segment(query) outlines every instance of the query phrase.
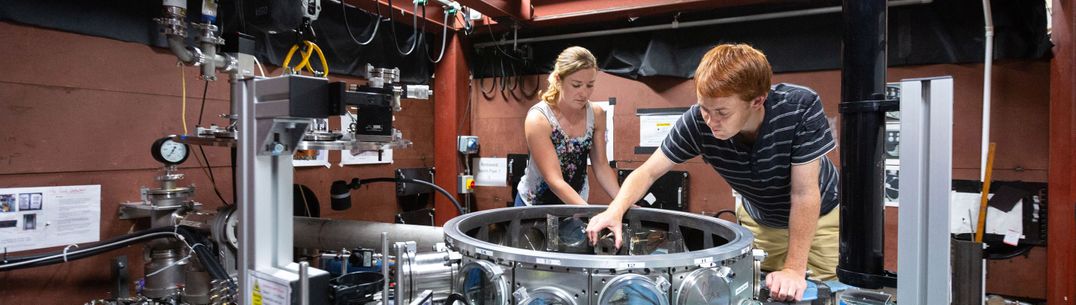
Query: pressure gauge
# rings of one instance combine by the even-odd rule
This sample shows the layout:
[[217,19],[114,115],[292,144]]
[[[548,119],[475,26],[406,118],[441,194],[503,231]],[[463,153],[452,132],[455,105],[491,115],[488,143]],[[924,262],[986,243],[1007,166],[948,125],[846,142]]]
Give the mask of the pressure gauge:
[[151,153],[154,159],[166,165],[177,165],[185,161],[189,155],[189,147],[187,144],[174,141],[170,136],[156,140],[151,147]]

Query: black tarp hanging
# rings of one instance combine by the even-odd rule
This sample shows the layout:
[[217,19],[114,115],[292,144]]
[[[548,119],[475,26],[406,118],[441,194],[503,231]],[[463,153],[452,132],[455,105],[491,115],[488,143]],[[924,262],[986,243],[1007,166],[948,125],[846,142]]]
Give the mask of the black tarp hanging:
[[[525,46],[534,55],[526,68],[517,69],[520,73],[549,72],[558,53],[566,47],[577,45],[590,49],[596,56],[602,71],[627,78],[658,76],[691,78],[702,55],[714,45],[722,43],[747,43],[765,52],[776,73],[840,69],[841,13],[824,14],[686,28],[532,43]],[[936,0],[928,4],[893,7],[889,9],[888,37],[889,45],[889,66],[965,63],[983,62],[984,26],[981,3],[953,0]],[[1049,56],[1051,45],[1046,29],[1046,13],[1043,1],[994,0],[992,4],[995,23],[995,59],[1035,59]],[[502,53],[514,54],[510,45],[477,49],[480,54],[492,54],[501,56],[479,56],[471,63],[476,78],[502,76],[498,63],[506,61],[522,65],[521,61],[506,57]]]

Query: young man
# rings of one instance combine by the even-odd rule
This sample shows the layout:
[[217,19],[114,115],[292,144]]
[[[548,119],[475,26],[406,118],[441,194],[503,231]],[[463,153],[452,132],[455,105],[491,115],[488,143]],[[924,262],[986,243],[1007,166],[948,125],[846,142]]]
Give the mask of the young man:
[[838,259],[838,172],[825,153],[837,147],[817,93],[803,87],[786,84],[770,85],[772,70],[764,54],[748,45],[719,45],[705,54],[697,69],[695,77],[698,100],[677,122],[658,150],[626,179],[608,209],[592,218],[586,230],[591,241],[595,242],[600,231],[607,228],[613,231],[616,243],[621,244],[621,223],[624,212],[644,195],[653,182],[677,164],[699,155],[743,197],[743,205],[738,208],[738,218],[755,236],[755,247],[765,250],[769,255],[761,268],[770,272],[766,279],[771,298],[780,301],[800,300],[806,287],[807,270],[811,270],[813,279],[833,280]]

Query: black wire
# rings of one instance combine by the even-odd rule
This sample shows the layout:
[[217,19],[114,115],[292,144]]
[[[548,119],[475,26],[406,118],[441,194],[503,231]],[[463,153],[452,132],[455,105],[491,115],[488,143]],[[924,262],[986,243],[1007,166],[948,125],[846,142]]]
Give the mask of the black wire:
[[380,8],[379,1],[375,1],[375,5],[377,12],[377,16],[373,23],[374,25],[373,31],[371,33],[369,38],[364,42],[359,42],[352,33],[351,28],[348,21],[346,9],[345,1],[341,0],[341,10],[343,17],[344,24],[348,34],[352,41],[359,45],[363,46],[367,45],[372,42],[378,31],[381,20],[381,12]]
[[[515,90],[513,89],[509,89],[509,92],[513,99],[514,100],[518,102],[521,101],[526,101],[526,99],[521,98],[518,96],[517,95]],[[514,84],[515,82],[518,86],[518,82],[519,77],[514,77],[517,81],[513,81]]]
[[[518,60],[522,60],[511,55],[497,44],[494,44],[495,49],[497,50],[503,55],[510,58]],[[493,34],[492,26],[488,23],[487,22],[487,27],[493,43],[499,42]]]
[[500,93],[502,97],[505,101],[509,101],[507,96],[506,91],[508,87],[508,80],[509,76],[506,71],[504,67],[504,60],[502,57],[500,60],[501,79],[500,84],[501,86]]
[[524,101],[516,95],[516,89],[520,87],[519,83],[520,77],[516,72],[514,62],[510,62],[509,65],[512,75],[512,81],[508,81],[513,85],[507,89],[515,101]]
[[[209,248],[210,242],[204,235],[195,235],[190,233],[191,231],[184,226],[180,226],[173,229],[180,233],[180,229],[187,233],[182,234],[189,240],[195,241],[191,247],[195,252],[207,271],[214,279],[225,280],[233,291],[237,290],[237,285],[231,277],[218,259],[214,251]],[[198,245],[202,245],[199,249]]]
[[[481,79],[479,83],[482,95],[488,100],[492,100],[495,96],[494,92],[495,92],[497,85],[497,78],[496,69],[492,69],[493,71],[492,84],[489,91],[486,91],[483,84],[485,80]],[[492,63],[489,64],[492,65]]]
[[206,167],[214,191],[219,200],[226,206],[230,206],[231,204],[227,202],[219,191],[212,168],[204,151],[203,147],[199,145],[198,147],[204,162],[205,162]]
[[[161,227],[159,228],[154,228],[138,232],[128,234],[112,238],[107,240],[94,243],[88,246],[84,245],[80,248],[75,249],[91,249],[91,248],[116,242],[137,236],[145,235],[162,232],[171,232],[174,227]],[[3,265],[0,265],[0,272],[5,268],[7,264],[37,259],[63,253],[62,252],[56,252],[46,253],[24,256],[13,258],[7,258],[2,261]],[[69,261],[76,257],[80,258],[84,256],[76,256],[76,252],[68,255],[68,259]],[[115,249],[110,247],[102,249]],[[116,247],[121,247],[121,245]]]
[[[518,79],[518,74],[516,73],[515,64],[512,60],[509,63],[509,69],[511,73],[513,79]],[[512,86],[508,88],[509,91],[513,91],[518,88],[518,81],[510,81],[508,82],[512,84]]]
[[351,188],[356,188],[366,183],[388,182],[401,183],[399,182],[408,183],[416,183],[428,186],[434,189],[443,195],[451,201],[459,213],[461,215],[465,214],[462,206],[456,198],[451,195],[448,191],[433,183],[426,181],[409,178],[381,177],[383,178],[377,178],[359,179],[360,183],[359,185],[352,185]]
[[735,211],[731,209],[723,209],[719,211],[713,216],[716,218],[720,218],[721,215],[726,213],[731,214],[732,214],[734,219],[736,218],[735,213]]
[[535,73],[535,88],[532,90],[526,90],[523,86],[524,81],[522,77],[518,78],[519,80],[519,85],[523,95],[528,101],[536,97],[539,91],[540,87],[540,78],[539,74]]
[[994,251],[987,251],[983,254],[986,259],[994,260],[998,260],[1009,259],[1019,256],[1027,254],[1034,246],[1025,244],[1011,247],[1007,246],[998,251],[998,249],[1002,247],[990,247],[989,249]]
[[208,87],[209,82],[206,79],[203,90],[203,94],[200,109],[198,119],[196,126],[201,126],[204,112],[204,107],[206,103],[206,99]]
[[[418,41],[422,38],[421,33],[418,31],[417,16],[414,11],[412,13],[414,17],[413,19],[415,23],[413,26],[413,33],[410,37],[414,39],[409,51],[404,51],[400,48],[396,32],[395,24],[393,18],[395,8],[392,4],[392,0],[388,0],[389,14],[389,19],[391,32],[393,40],[393,44],[399,54],[403,56],[407,56],[411,54],[416,48]],[[415,10],[417,10],[417,2],[415,5]]]
[[487,99],[491,99],[495,96],[493,94],[496,89],[497,81],[495,74],[493,77],[492,84],[489,91],[487,92],[484,87],[485,78],[480,78],[479,80],[479,84],[482,95]]
[[[418,32],[424,34],[425,34],[426,24],[427,19],[426,16],[426,9],[425,5],[422,5],[422,14],[421,18],[422,22],[421,26],[417,23],[413,25],[416,28],[418,28]],[[417,6],[414,8],[416,9],[413,13],[413,18],[417,17],[419,13],[417,10]],[[415,3],[416,5],[419,3]]]
[[[207,270],[214,279],[227,280],[234,289],[235,284],[220,263],[208,248],[208,242],[201,233],[197,234],[187,226],[176,226],[174,227],[161,227],[149,229],[116,237],[105,241],[94,243],[73,251],[66,251],[70,254],[64,255],[65,251],[60,251],[5,260],[0,266],[0,271],[16,270],[50,265],[72,261],[100,254],[125,247],[136,243],[163,238],[176,238],[176,235],[154,236],[149,235],[157,233],[176,233],[183,237],[192,247]],[[57,255],[63,255],[36,262],[17,266],[10,266],[16,263]],[[202,244],[201,249],[196,244]]]
[[[220,192],[216,182],[212,167],[210,164],[202,146],[199,145],[198,148],[204,161],[206,170],[210,179],[213,189],[217,196],[225,206],[231,205],[225,200]],[[209,82],[205,81],[199,114],[198,122],[196,126],[201,126],[204,112],[204,108],[206,101],[208,86]]]

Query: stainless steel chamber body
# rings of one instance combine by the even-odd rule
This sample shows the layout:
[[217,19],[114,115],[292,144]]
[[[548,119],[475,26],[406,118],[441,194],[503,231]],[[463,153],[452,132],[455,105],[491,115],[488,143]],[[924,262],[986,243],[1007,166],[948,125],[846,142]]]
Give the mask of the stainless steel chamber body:
[[596,246],[590,245],[583,232],[589,217],[604,210],[605,206],[578,206],[559,205],[509,208],[482,211],[456,217],[444,225],[446,245],[453,251],[462,254],[461,266],[453,281],[452,291],[461,295],[473,305],[490,304],[563,304],[567,305],[614,304],[640,305],[719,304],[742,304],[753,301],[758,283],[757,256],[752,250],[753,235],[741,226],[712,217],[674,211],[640,208],[631,209],[624,217],[624,241],[620,248],[615,247],[610,234],[603,237]]

